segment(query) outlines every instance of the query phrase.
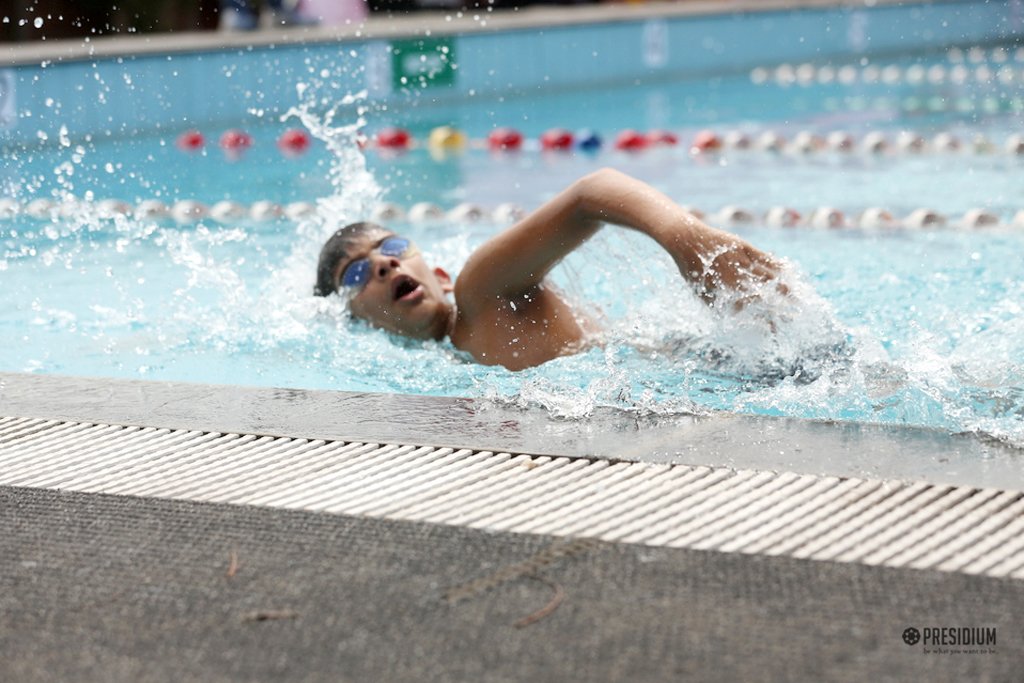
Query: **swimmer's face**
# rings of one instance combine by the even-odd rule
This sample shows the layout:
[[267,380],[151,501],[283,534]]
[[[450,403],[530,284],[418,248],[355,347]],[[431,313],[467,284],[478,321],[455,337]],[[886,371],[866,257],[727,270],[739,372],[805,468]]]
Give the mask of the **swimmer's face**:
[[364,319],[375,326],[401,335],[419,339],[441,339],[446,335],[452,307],[446,296],[452,291],[451,279],[443,269],[429,267],[412,243],[408,242],[404,251],[402,241],[393,233],[382,230],[364,234],[339,262],[334,273],[334,282],[339,285],[338,291],[350,297],[350,312],[356,317]]

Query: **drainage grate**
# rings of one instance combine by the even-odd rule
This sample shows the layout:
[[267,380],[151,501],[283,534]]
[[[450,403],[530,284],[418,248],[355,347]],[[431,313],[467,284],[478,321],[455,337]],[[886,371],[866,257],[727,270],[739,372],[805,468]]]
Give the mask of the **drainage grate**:
[[0,485],[19,486],[254,505],[451,524],[484,529],[578,537],[654,545],[761,554],[1024,578],[1024,494],[1013,491],[719,468],[625,462],[441,448],[315,440],[24,418],[0,418]]

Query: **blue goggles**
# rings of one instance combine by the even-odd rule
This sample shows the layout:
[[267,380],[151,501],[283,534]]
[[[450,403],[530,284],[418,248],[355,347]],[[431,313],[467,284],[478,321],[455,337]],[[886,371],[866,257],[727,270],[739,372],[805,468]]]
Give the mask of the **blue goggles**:
[[[339,282],[339,286],[353,291],[360,290],[367,284],[371,275],[371,266],[369,258],[364,257],[350,262],[343,271]],[[409,239],[394,236],[384,239],[374,250],[384,256],[402,258],[413,254],[415,248]]]

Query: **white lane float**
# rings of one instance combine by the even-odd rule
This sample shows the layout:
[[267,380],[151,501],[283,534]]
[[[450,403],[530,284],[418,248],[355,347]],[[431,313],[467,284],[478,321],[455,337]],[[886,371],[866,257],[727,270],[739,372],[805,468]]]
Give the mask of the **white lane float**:
[[440,221],[444,219],[446,214],[439,206],[429,202],[420,202],[413,205],[408,212],[408,217],[410,221],[417,222],[429,222]]
[[23,212],[29,216],[38,219],[51,219],[56,216],[58,209],[57,203],[50,199],[44,198],[39,198],[31,201],[23,207]]
[[740,150],[748,150],[753,147],[753,143],[749,135],[742,131],[738,130],[731,130],[726,132],[723,138],[723,143],[726,148]]
[[502,203],[493,210],[492,214],[492,218],[496,223],[503,224],[509,224],[517,222],[525,217],[528,213],[521,207],[512,203]]
[[958,152],[964,147],[958,137],[952,133],[948,132],[942,132],[933,137],[932,144],[933,149],[943,152]]
[[283,217],[284,213],[283,209],[279,204],[266,200],[262,200],[253,203],[250,208],[248,214],[251,219],[260,222],[264,222],[277,220]]
[[947,74],[947,69],[942,65],[933,65],[927,71],[926,78],[928,82],[934,85],[940,85],[946,82]]
[[286,205],[283,210],[285,217],[291,220],[296,221],[304,219],[314,215],[316,212],[316,205],[312,202],[298,201],[292,202]]
[[975,208],[965,212],[959,223],[960,227],[967,229],[982,229],[996,227],[1000,226],[1000,220],[998,216],[987,210],[979,208]]
[[888,209],[881,207],[869,207],[860,214],[857,220],[857,225],[863,229],[883,229],[891,229],[899,227],[899,223]]
[[489,217],[485,209],[478,205],[467,202],[463,202],[452,208],[447,214],[448,219],[456,222],[467,223],[477,223],[487,219]]
[[902,223],[903,227],[913,229],[920,229],[944,227],[947,223],[945,216],[934,210],[922,207],[913,211],[903,219]]
[[778,133],[774,131],[765,131],[758,136],[756,145],[758,149],[765,151],[777,152],[782,151],[785,147],[786,143],[785,139]]
[[734,226],[747,225],[755,222],[756,219],[753,213],[740,207],[730,205],[722,208],[712,217],[713,221],[719,224],[730,226]]
[[852,152],[855,148],[855,141],[852,135],[844,131],[831,131],[826,138],[826,146],[831,150],[845,153]]
[[1017,211],[1017,212],[1011,222],[1009,227],[1019,230],[1024,230],[1024,209]]
[[100,218],[107,219],[113,219],[119,216],[127,216],[134,213],[134,208],[126,202],[114,199],[106,199],[96,202],[97,213]]
[[1013,134],[1007,138],[1004,144],[1004,148],[1008,153],[1019,156],[1024,155],[1024,136],[1017,134]]
[[919,154],[925,152],[927,145],[925,139],[914,131],[905,131],[900,132],[897,138],[897,146],[901,151],[913,154]]
[[845,214],[841,211],[833,207],[819,207],[813,211],[809,219],[809,224],[813,227],[819,229],[838,229],[846,227],[847,224]]
[[803,218],[798,211],[789,207],[781,206],[776,206],[771,208],[765,213],[764,220],[767,225],[773,227],[784,227],[789,228],[798,226]]
[[985,135],[978,133],[973,139],[971,145],[972,149],[975,154],[984,155],[990,154],[996,152],[996,147]]
[[21,211],[21,204],[15,200],[7,198],[0,198],[0,220],[7,220],[16,217]]
[[210,209],[210,216],[217,221],[223,223],[237,222],[246,218],[249,212],[246,207],[237,202],[229,200],[222,200],[215,203]]
[[385,223],[390,222],[396,222],[405,220],[407,216],[406,212],[403,208],[396,204],[388,202],[382,202],[371,211],[371,216],[372,220]]
[[794,137],[791,144],[792,149],[800,153],[807,154],[818,152],[826,148],[826,140],[819,135],[810,131],[799,131]]
[[889,150],[890,144],[885,134],[879,131],[872,131],[865,135],[861,142],[861,146],[864,151],[873,154],[883,154]]
[[163,202],[156,199],[148,199],[139,202],[135,207],[133,213],[135,218],[147,220],[160,220],[167,219],[170,215],[170,208]]
[[209,215],[209,208],[201,202],[194,200],[179,200],[172,205],[170,212],[171,216],[176,222],[184,224],[201,220]]

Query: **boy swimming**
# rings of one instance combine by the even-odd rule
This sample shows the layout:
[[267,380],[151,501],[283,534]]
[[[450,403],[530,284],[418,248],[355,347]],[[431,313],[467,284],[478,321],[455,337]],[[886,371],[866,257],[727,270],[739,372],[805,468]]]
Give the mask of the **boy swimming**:
[[374,223],[356,223],[340,229],[324,244],[319,259],[315,293],[323,297],[338,291],[349,299],[349,312],[377,327],[416,339],[449,339],[456,348],[468,353],[479,363],[521,370],[583,349],[594,324],[576,315],[564,298],[544,280],[553,267],[608,223],[632,229],[650,236],[672,256],[685,282],[710,305],[723,290],[753,297],[755,288],[779,275],[780,265],[775,259],[734,235],[708,226],[651,186],[611,169],[603,169],[578,180],[523,220],[484,243],[472,254],[455,281],[442,268],[430,268],[411,242]]

